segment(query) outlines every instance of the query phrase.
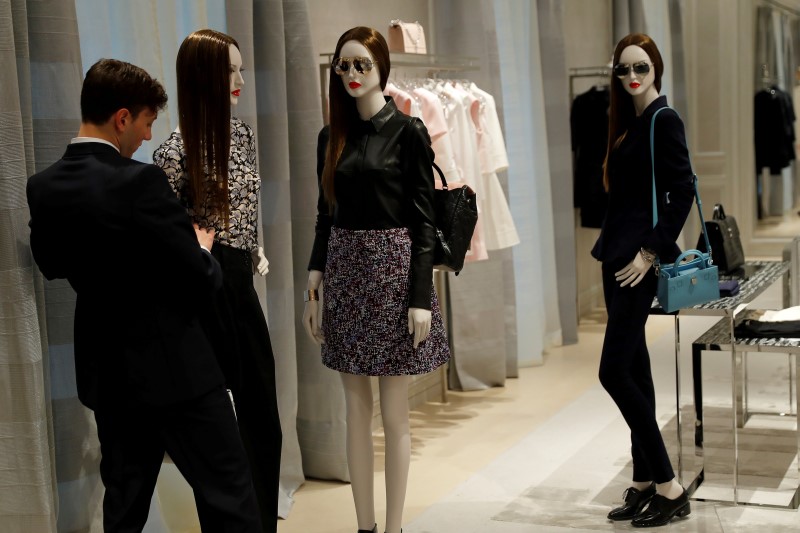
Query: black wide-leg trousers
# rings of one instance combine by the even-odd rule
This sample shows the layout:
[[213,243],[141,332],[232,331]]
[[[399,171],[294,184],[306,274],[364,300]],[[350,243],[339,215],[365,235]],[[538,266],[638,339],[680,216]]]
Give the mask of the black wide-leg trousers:
[[629,261],[613,261],[602,264],[603,286],[608,318],[599,371],[600,382],[615,402],[631,431],[633,470],[633,481],[654,481],[659,484],[669,481],[675,477],[656,418],[655,394],[648,350],[646,345],[645,328],[652,302],[656,292],[657,278],[652,268],[636,287],[621,287],[614,274],[626,266]]
[[215,316],[204,321],[204,326],[210,337],[228,386],[233,394],[239,430],[250,464],[264,532],[275,533],[277,528],[282,436],[277,399],[275,364],[267,323],[253,284],[252,260],[249,252],[215,243],[211,252],[220,263],[223,273],[223,286],[214,299]]

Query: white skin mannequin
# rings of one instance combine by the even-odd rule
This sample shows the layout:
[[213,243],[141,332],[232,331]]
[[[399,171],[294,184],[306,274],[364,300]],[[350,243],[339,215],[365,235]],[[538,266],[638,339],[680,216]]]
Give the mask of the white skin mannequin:
[[[347,416],[347,458],[359,529],[371,531],[375,523],[374,498],[374,456],[372,434],[373,395],[370,376],[340,373],[345,393]],[[410,460],[410,437],[408,399],[409,376],[379,376],[380,399],[386,446],[385,462],[386,498],[387,505],[385,532],[400,533]],[[380,85],[380,64],[376,63],[371,72],[359,73],[353,65],[348,73],[342,77],[346,92],[356,100],[356,107],[361,120],[369,120],[386,105]],[[414,349],[429,335],[431,322],[431,311],[417,308],[408,308],[408,332],[414,335]],[[317,344],[325,342],[320,328],[319,301],[310,301],[305,304],[303,322],[307,333]],[[340,57],[372,57],[368,49],[358,41],[350,40],[341,47]],[[309,273],[308,289],[318,290],[324,273],[312,269]]]
[[[633,65],[641,62],[645,62],[651,65],[650,71],[644,76],[635,73],[633,68],[629,69],[628,75],[619,79],[626,92],[631,95],[637,116],[641,115],[648,105],[658,98],[659,94],[654,84],[655,80],[655,68],[651,67],[653,63],[648,54],[640,47],[633,44],[623,49],[619,59],[619,64]],[[616,279],[622,287],[629,285],[633,287],[642,281],[653,263],[645,260],[641,253],[637,253],[629,264],[621,270],[615,273]]]
[[[236,106],[243,86],[244,86],[244,80],[241,73],[243,70],[241,53],[237,47],[232,44],[229,45],[230,63],[230,100],[231,106]],[[268,272],[268,261],[264,254],[263,247],[259,246],[257,249],[251,252],[253,264],[254,272],[264,277]]]
[[[658,91],[655,86],[655,70],[651,59],[644,49],[635,45],[625,47],[620,55],[619,63],[630,65],[642,62],[650,63],[651,67],[650,72],[644,76],[636,74],[631,67],[628,76],[619,79],[625,90],[631,95],[637,116],[641,115],[644,111],[659,95]],[[629,285],[633,287],[643,280],[647,272],[652,266],[652,262],[645,260],[641,253],[637,253],[628,265],[614,275],[622,287]],[[656,484],[656,492],[669,499],[678,498],[683,492],[683,487],[674,478],[668,482]],[[644,490],[650,485],[651,481],[638,482],[634,481],[631,486],[639,490]]]

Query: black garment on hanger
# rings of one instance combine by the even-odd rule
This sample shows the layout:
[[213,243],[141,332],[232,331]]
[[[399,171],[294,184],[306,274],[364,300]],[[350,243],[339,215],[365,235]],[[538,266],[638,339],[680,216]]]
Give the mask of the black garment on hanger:
[[607,150],[608,126],[609,91],[603,88],[592,87],[590,90],[577,96],[573,102],[570,117],[574,169],[573,198],[575,207],[580,209],[581,227],[601,228],[605,216],[608,198],[603,186],[603,164]]
[[796,118],[790,95],[776,86],[772,86],[756,93],[754,101],[754,124],[756,167],[756,172],[760,173],[762,168],[768,167],[771,174],[779,174],[782,168],[787,167],[791,161],[796,159],[794,146],[795,140],[794,123]]

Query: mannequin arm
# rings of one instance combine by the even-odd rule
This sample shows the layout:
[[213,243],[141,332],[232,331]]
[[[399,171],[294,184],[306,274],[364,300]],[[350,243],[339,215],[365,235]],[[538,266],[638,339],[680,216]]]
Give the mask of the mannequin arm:
[[413,347],[416,349],[419,344],[427,338],[430,332],[432,317],[430,310],[415,308],[409,308],[408,317],[408,325],[409,333],[414,335]]
[[645,276],[647,272],[653,265],[653,261],[645,259],[645,257],[642,252],[637,252],[632,261],[625,267],[621,270],[615,273],[616,280],[619,282],[621,287],[629,285],[633,287],[640,283]]
[[254,274],[258,273],[259,275],[264,276],[268,273],[269,269],[269,263],[266,257],[265,258],[263,247],[259,247],[251,252],[253,264],[253,272]]
[[[319,300],[310,300],[305,302],[303,317],[303,322],[304,328],[313,341],[318,344],[324,343],[324,337],[321,330],[320,304]],[[317,291],[322,283],[323,272],[317,270],[310,270],[307,287],[311,291]]]

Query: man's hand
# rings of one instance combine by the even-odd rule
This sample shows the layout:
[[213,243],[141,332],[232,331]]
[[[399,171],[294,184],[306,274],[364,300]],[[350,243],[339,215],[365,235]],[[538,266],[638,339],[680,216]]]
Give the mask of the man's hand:
[[212,228],[208,229],[200,228],[197,223],[193,223],[193,227],[194,227],[199,244],[205,248],[210,251],[212,248],[214,240],[215,230]]

